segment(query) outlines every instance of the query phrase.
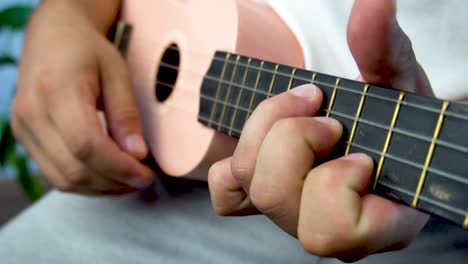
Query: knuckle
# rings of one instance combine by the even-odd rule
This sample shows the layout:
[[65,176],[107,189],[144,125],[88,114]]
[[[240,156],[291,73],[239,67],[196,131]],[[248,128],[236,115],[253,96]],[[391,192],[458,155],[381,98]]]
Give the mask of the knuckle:
[[303,249],[310,254],[323,257],[328,257],[332,255],[337,249],[341,248],[342,244],[342,239],[334,234],[313,234],[306,232],[303,230],[299,230],[298,234],[298,238]]
[[285,119],[281,119],[274,123],[273,128],[272,126],[271,132],[273,135],[277,135],[280,137],[285,137],[283,136],[292,137],[300,133],[301,126],[300,123],[297,118],[283,118]]
[[271,214],[282,210],[278,210],[281,206],[284,199],[283,198],[280,193],[273,189],[268,186],[270,185],[263,183],[257,183],[254,181],[250,188],[250,198],[253,204],[262,212],[266,214]]
[[48,95],[44,98],[48,98],[51,94],[55,92],[57,86],[54,84],[56,83],[55,79],[51,73],[46,71],[42,71],[37,77],[35,81],[34,90],[35,90],[40,94]]
[[12,118],[13,120],[17,120],[22,123],[26,123],[30,121],[33,117],[34,111],[32,108],[32,106],[24,96],[17,96],[14,100],[12,106]]
[[401,69],[402,73],[403,72],[409,69],[414,68],[416,61],[415,53],[414,52],[412,43],[409,37],[405,34],[401,34],[400,37],[401,38],[400,43],[402,43],[399,52],[398,56]]
[[85,134],[75,134],[77,135],[73,138],[75,139],[69,142],[70,150],[73,156],[79,160],[84,161],[89,160],[89,158],[95,151],[95,150],[99,148],[97,147],[95,141],[92,137],[84,135]]
[[208,172],[208,184],[211,194],[213,200],[219,199],[218,198],[217,194],[222,188],[222,177],[220,177],[219,171],[217,163],[215,163],[215,164],[211,166]]
[[91,92],[93,97],[93,98],[97,98],[99,96],[100,90],[100,86],[98,81],[94,72],[90,71],[91,72],[84,72],[79,75],[76,79],[75,83],[78,88],[83,91]]
[[77,167],[71,166],[70,167],[70,168],[66,170],[65,175],[67,179],[68,184],[74,186],[78,186],[87,184],[89,177],[85,169]]
[[252,170],[250,166],[250,162],[245,160],[241,157],[236,156],[232,158],[231,167],[231,172],[233,176],[237,181],[238,183],[242,185],[247,182],[252,176]]

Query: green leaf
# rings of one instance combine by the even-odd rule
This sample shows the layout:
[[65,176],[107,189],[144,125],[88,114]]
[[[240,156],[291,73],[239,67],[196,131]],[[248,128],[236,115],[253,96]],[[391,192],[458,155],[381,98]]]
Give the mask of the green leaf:
[[29,169],[28,164],[28,158],[24,156],[22,157],[17,157],[14,162],[17,169],[19,182],[25,194],[33,201],[35,201],[41,197],[43,192],[41,183],[38,176],[32,175]]
[[33,7],[24,5],[14,5],[16,6],[11,6],[5,9],[0,12],[0,28],[9,28],[15,30],[20,30],[24,28],[28,22],[28,20],[34,9]]
[[8,120],[5,121],[4,121],[1,127],[0,142],[0,166],[4,166],[7,162],[13,155],[15,151],[16,143],[16,141],[11,130],[10,124]]
[[0,56],[0,66],[2,66],[6,64],[16,65],[17,63],[16,59],[12,58],[14,57],[6,56]]

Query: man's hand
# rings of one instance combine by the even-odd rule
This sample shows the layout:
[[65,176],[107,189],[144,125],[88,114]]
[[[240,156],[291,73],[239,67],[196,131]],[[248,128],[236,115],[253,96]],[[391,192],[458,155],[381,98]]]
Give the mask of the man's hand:
[[[219,162],[212,166],[209,173],[209,182],[214,210],[223,215],[235,215],[259,212],[264,214],[285,231],[299,239],[305,250],[315,255],[338,258],[345,261],[354,261],[374,253],[402,249],[414,239],[429,217],[412,209],[367,192],[373,169],[373,162],[367,155],[353,154],[315,166],[314,161],[327,155],[332,151],[342,132],[341,126],[332,119],[313,117],[321,103],[322,97],[320,91],[310,86],[302,86],[263,102],[255,111],[245,126],[233,157]],[[351,50],[361,72],[360,80],[420,93],[430,93],[429,81],[417,62],[409,40],[398,25],[395,16],[396,9],[395,1],[367,0],[356,0],[348,24],[348,39]]]
[[[44,175],[60,190],[85,194],[117,194],[135,191],[151,183],[153,179],[153,172],[138,161],[147,155],[147,148],[142,138],[139,119],[126,67],[118,52],[99,31],[104,31],[102,18],[92,21],[93,14],[85,12],[79,5],[79,1],[46,1],[41,5],[33,16],[26,36],[24,52],[20,62],[18,89],[13,105],[12,127],[16,136],[38,164]],[[104,110],[108,130],[103,127],[103,123],[98,114],[98,110]],[[88,4],[99,5],[105,3],[118,4],[114,0]],[[110,6],[102,14],[109,13]]]

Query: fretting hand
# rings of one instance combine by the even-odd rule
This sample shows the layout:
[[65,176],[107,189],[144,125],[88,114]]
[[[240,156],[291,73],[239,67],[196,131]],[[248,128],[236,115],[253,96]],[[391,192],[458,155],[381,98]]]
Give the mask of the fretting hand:
[[[354,261],[378,252],[402,249],[412,241],[428,219],[427,215],[367,192],[373,169],[373,162],[367,155],[354,154],[314,166],[314,161],[329,154],[342,134],[342,127],[332,119],[313,117],[321,103],[322,93],[311,86],[302,86],[267,100],[258,107],[246,124],[236,150],[232,157],[217,163],[210,169],[209,182],[213,207],[219,214],[226,215],[248,214],[259,211],[267,216],[282,229],[299,239],[305,250],[315,255],[338,258],[345,261]],[[356,0],[348,25],[348,42],[361,74],[360,79],[368,82],[425,94],[431,93],[429,82],[422,69],[417,62],[409,40],[398,25],[395,16],[396,9],[395,1],[367,0]]]

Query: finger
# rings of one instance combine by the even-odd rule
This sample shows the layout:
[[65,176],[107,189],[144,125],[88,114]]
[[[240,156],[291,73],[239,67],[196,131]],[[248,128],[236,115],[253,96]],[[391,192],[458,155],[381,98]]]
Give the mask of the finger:
[[54,164],[48,159],[46,154],[37,146],[36,142],[31,135],[26,135],[24,131],[27,131],[24,129],[19,127],[17,123],[16,128],[15,136],[20,139],[21,143],[26,149],[30,157],[35,161],[41,172],[47,179],[52,185],[60,190],[70,190],[70,187],[67,182],[66,179],[61,176],[60,172]]
[[212,165],[208,174],[208,181],[212,204],[213,209],[219,214],[225,216],[233,216],[257,214],[258,210],[254,207],[249,198],[243,189],[233,176],[231,172],[231,162],[232,158],[228,158]]
[[142,159],[147,156],[148,150],[142,136],[141,124],[130,81],[129,75],[122,57],[118,54],[117,50],[109,44],[109,48],[100,55],[101,63],[101,73],[103,89],[103,101],[109,129],[112,136],[118,143],[120,147],[138,159]]
[[399,25],[396,18],[396,0],[385,1],[377,0],[356,0],[353,6],[348,25],[347,33],[349,46],[363,78],[367,82],[428,95],[432,94],[432,90],[428,79],[422,68],[417,61],[410,39],[403,31]]
[[310,116],[314,115],[321,105],[322,99],[322,94],[320,90],[314,86],[310,85],[304,85],[293,89],[289,92],[283,93],[279,95],[262,102],[257,108],[247,122],[244,128],[236,149],[234,153],[231,168],[233,175],[247,193],[250,188],[250,182],[253,175],[257,158],[258,152],[262,143],[264,138],[275,122],[281,119],[289,117],[306,116]]
[[[99,194],[118,193],[127,193],[139,190],[133,187],[130,187],[106,178],[88,169],[71,155],[65,145],[60,136],[52,128],[48,120],[39,118],[33,118],[27,124],[28,128],[20,127],[16,124],[17,135],[21,137],[31,156],[35,160],[44,176],[51,182],[53,186],[64,192],[70,192],[95,195]],[[26,137],[21,133],[27,133]],[[45,141],[47,144],[40,143]],[[31,130],[31,133],[26,132]],[[40,126],[36,123],[39,122]]]
[[334,257],[349,261],[354,261],[375,252],[385,249],[403,248],[419,231],[427,220],[427,216],[386,199],[366,192],[371,176],[373,168],[372,158],[362,154],[352,154],[336,160],[332,160],[317,167],[309,173],[305,181],[302,194],[298,230],[298,236],[303,246],[308,252],[321,256]]
[[137,188],[142,188],[150,184],[153,180],[153,174],[151,170],[139,162],[131,156],[119,148],[112,139],[107,136],[101,125],[95,105],[95,100],[94,96],[90,91],[96,90],[98,83],[94,77],[88,76],[95,76],[93,74],[75,77],[76,82],[69,84],[62,81],[53,82],[58,84],[65,83],[62,89],[48,88],[47,96],[41,98],[48,111],[48,116],[52,121],[54,126],[62,137],[70,153],[78,160],[87,165],[90,169],[117,181],[122,182]]
[[[109,179],[103,179],[103,177],[85,167],[81,162],[77,160],[70,154],[61,137],[54,129],[49,118],[45,112],[46,107],[41,106],[41,100],[37,100],[38,96],[32,101],[30,94],[23,93],[17,96],[13,104],[12,128],[16,137],[25,147],[41,169],[42,174],[56,187],[60,190],[68,192],[73,192],[85,194],[89,192],[98,192],[102,193],[106,191],[124,190],[128,192],[130,188],[122,186]],[[137,189],[131,188],[133,192]]]
[[65,189],[68,187],[65,179],[61,175],[57,168],[49,159],[39,146],[38,140],[35,135],[31,133],[30,124],[29,120],[36,120],[43,123],[46,122],[45,114],[38,108],[34,100],[30,100],[28,94],[17,94],[12,106],[12,118],[11,127],[16,139],[23,145],[29,154],[37,164],[41,171],[54,186],[60,189]]
[[315,156],[322,157],[331,151],[342,135],[342,127],[338,121],[328,118],[312,118],[304,117],[297,118],[282,119],[275,124],[266,137],[260,149],[254,176],[251,183],[250,197],[254,205],[284,230],[290,234],[296,236],[302,188],[306,175],[313,168]]

